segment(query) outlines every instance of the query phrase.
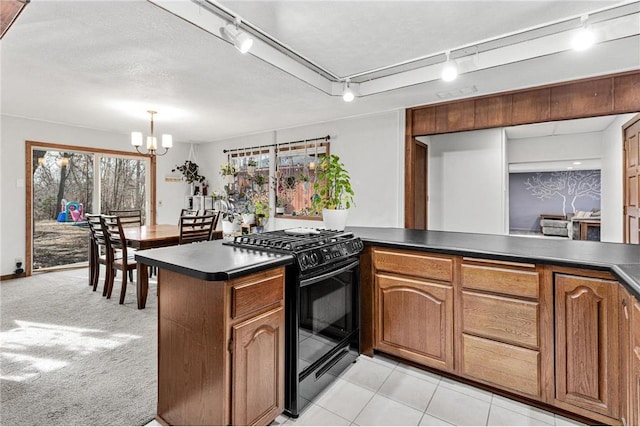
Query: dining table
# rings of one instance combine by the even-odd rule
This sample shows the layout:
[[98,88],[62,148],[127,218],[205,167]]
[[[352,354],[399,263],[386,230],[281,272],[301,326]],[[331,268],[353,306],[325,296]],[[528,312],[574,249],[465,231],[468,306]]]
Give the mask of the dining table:
[[[179,226],[172,224],[156,224],[154,225],[144,225],[136,227],[127,227],[123,228],[125,238],[128,246],[137,250],[142,250],[178,245],[180,236]],[[137,301],[138,309],[144,309],[146,305],[149,277],[147,266],[139,262],[137,264],[137,278],[136,282],[137,294]],[[222,238],[222,231],[216,230],[213,235],[214,240]]]

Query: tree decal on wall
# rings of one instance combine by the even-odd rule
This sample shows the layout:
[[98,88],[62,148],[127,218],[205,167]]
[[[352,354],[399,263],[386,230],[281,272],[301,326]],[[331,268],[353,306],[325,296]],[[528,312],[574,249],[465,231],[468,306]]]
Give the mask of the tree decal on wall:
[[525,181],[525,188],[540,200],[556,198],[562,199],[563,207],[563,214],[567,215],[567,202],[570,201],[572,212],[576,212],[575,201],[581,197],[589,197],[594,200],[600,200],[601,189],[600,170],[583,170],[581,171],[566,171],[554,172],[543,175],[539,173]]

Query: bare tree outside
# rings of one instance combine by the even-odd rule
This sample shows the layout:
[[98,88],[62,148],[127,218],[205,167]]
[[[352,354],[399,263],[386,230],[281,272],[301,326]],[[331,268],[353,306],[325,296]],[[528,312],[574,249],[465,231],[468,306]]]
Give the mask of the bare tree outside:
[[600,170],[580,170],[578,171],[565,171],[553,172],[544,176],[540,172],[533,177],[525,181],[525,188],[529,191],[536,197],[542,200],[559,197],[562,201],[563,214],[567,216],[567,203],[569,202],[572,210],[569,212],[576,212],[575,202],[579,197],[588,197],[596,200],[600,200],[601,189]]
[[[94,177],[94,154],[90,153],[49,151],[35,148],[33,154],[33,269],[40,269],[88,261],[88,229],[84,217],[85,213],[105,213],[119,209],[141,209],[144,215],[146,191],[146,167],[144,161],[133,159],[109,157],[102,157],[100,161],[100,177]],[[101,200],[99,209],[93,206],[94,178],[100,179]]]

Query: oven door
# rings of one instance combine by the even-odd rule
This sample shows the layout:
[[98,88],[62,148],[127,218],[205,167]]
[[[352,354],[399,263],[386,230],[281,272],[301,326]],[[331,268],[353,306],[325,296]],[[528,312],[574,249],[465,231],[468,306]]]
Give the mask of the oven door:
[[357,258],[351,258],[319,274],[301,277],[299,282],[298,315],[298,350],[297,365],[300,397],[306,401],[310,400],[334,380],[337,375],[356,359],[359,353],[359,262]]

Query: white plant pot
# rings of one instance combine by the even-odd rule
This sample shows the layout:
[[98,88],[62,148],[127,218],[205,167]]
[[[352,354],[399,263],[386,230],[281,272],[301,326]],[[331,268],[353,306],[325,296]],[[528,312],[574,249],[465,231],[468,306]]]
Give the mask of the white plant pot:
[[244,224],[250,225],[255,224],[255,214],[242,214],[242,220]]
[[323,221],[325,229],[332,230],[343,231],[346,225],[348,214],[348,209],[323,209],[322,214]]
[[235,179],[236,178],[232,175],[225,175],[225,179],[228,184],[230,184],[234,183]]
[[222,230],[224,235],[229,235],[233,234],[235,227],[235,222],[231,222],[224,220],[222,222]]
[[251,175],[254,175],[255,173],[256,167],[254,166],[247,166],[247,173]]
[[284,214],[285,210],[285,208],[283,207],[276,207],[276,214]]

